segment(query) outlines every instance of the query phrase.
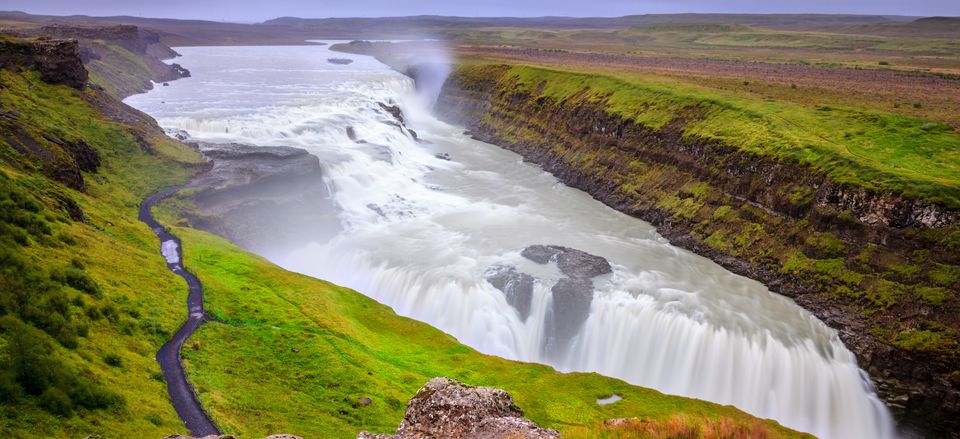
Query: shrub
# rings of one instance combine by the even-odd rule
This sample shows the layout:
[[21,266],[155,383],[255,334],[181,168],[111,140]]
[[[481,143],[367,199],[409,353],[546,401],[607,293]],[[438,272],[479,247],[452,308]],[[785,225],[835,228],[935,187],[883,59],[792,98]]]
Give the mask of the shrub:
[[73,415],[73,404],[69,397],[62,391],[54,387],[49,387],[40,397],[40,404],[42,408],[53,414],[65,417],[69,417]]
[[163,423],[163,420],[160,415],[159,415],[155,413],[148,413],[148,414],[144,416],[144,419],[156,426],[160,427]]
[[891,64],[887,61],[879,61],[878,64],[884,66],[888,66]]
[[122,367],[122,359],[118,355],[113,353],[108,353],[103,358],[104,363],[112,367]]

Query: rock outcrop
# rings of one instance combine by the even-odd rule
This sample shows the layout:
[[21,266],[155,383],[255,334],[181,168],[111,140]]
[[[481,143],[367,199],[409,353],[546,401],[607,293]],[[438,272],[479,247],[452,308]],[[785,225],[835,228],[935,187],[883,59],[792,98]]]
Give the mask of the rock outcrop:
[[122,98],[151,89],[153,82],[164,82],[190,76],[189,71],[176,63],[168,64],[162,60],[176,57],[177,53],[162,43],[158,33],[131,25],[89,26],[55,24],[24,32],[33,37],[79,42],[78,54],[80,59],[94,78],[97,85],[105,87],[114,97]]
[[559,279],[551,289],[552,301],[545,317],[544,325],[545,331],[543,343],[544,353],[550,358],[559,358],[568,350],[571,341],[579,331],[588,316],[594,293],[593,277],[612,272],[611,266],[605,258],[587,253],[580,250],[554,245],[532,245],[522,250],[521,256],[540,264],[555,262],[560,270],[566,277]]
[[551,260],[555,260],[561,272],[572,278],[587,279],[611,272],[611,267],[605,258],[597,256],[575,249],[552,245],[533,245],[524,249],[520,254],[524,257],[540,264],[544,264]]
[[24,69],[34,68],[39,72],[42,80],[49,83],[67,85],[74,88],[80,89],[85,86],[89,75],[82,62],[81,57],[80,45],[76,40],[64,39],[45,39],[41,40],[18,40],[0,41],[0,68],[17,71]]
[[499,290],[503,292],[508,303],[517,310],[523,320],[529,316],[533,292],[534,278],[528,274],[519,272],[515,267],[498,265],[492,267],[485,272],[484,278],[492,285]]
[[[521,256],[539,264],[555,263],[564,277],[558,279],[551,289],[552,300],[544,318],[544,329],[542,348],[548,358],[558,358],[568,350],[570,342],[577,334],[588,316],[594,293],[593,278],[612,272],[611,266],[605,258],[587,253],[580,250],[554,245],[531,245],[521,250]],[[492,286],[503,292],[507,301],[519,314],[524,321],[530,316],[534,285],[537,279],[526,273],[520,272],[515,266],[495,265],[486,270],[484,277]]]
[[[339,223],[332,205],[327,198],[329,193],[323,181],[319,160],[305,150],[291,147],[201,143],[196,145],[212,163],[210,170],[194,179],[189,186],[197,190],[192,197],[197,205],[199,214],[190,218],[192,225],[224,237],[248,249],[261,252],[310,239],[319,242],[339,230]],[[304,235],[304,230],[312,231],[308,237]]]
[[408,404],[404,418],[395,434],[376,434],[361,432],[357,439],[501,439],[505,438],[524,439],[555,439],[560,437],[556,430],[545,429],[525,418],[522,410],[514,404],[511,396],[501,389],[469,386],[448,378],[441,377],[433,379],[420,389]]

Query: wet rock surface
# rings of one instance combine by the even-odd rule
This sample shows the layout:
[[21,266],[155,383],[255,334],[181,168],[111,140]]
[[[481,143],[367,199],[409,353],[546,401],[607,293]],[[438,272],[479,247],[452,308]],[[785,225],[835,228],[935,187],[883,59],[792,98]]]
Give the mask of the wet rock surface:
[[405,121],[402,111],[399,106],[393,105],[389,105],[382,102],[378,103],[380,107],[391,115],[400,125],[404,125]]
[[200,143],[196,145],[212,163],[210,170],[194,179],[189,186],[198,190],[193,196],[200,214],[189,219],[193,225],[220,235],[250,250],[265,251],[272,247],[300,242],[306,239],[321,241],[336,233],[339,227],[334,208],[327,198],[328,192],[323,182],[319,160],[301,148],[221,144]]
[[607,260],[599,256],[592,255],[583,251],[555,245],[532,245],[522,250],[521,255],[537,263],[544,264],[552,260],[556,261],[561,271],[569,277],[587,279],[611,272],[611,268]]
[[556,358],[562,355],[568,350],[571,340],[577,335],[588,316],[594,293],[593,284],[590,279],[562,278],[551,289],[552,303],[545,318],[545,339],[543,345],[545,353],[552,358]]
[[408,403],[405,415],[395,434],[375,434],[364,431],[358,435],[358,439],[447,439],[470,438],[484,439],[505,438],[528,439],[552,439],[559,438],[559,434],[554,430],[542,428],[524,417],[523,411],[515,405],[510,395],[501,389],[469,386],[448,378],[441,377],[430,380]]
[[533,293],[534,279],[531,275],[517,271],[516,267],[508,266],[495,266],[488,269],[484,276],[487,281],[496,288],[503,292],[506,297],[507,302],[517,310],[523,320],[526,320],[530,313],[531,302]]
[[[572,339],[577,335],[588,316],[594,293],[594,286],[592,278],[612,272],[611,266],[605,258],[576,249],[554,245],[538,245],[527,246],[521,252],[521,256],[539,264],[555,263],[565,276],[558,280],[551,289],[552,300],[544,318],[544,337],[541,345],[548,357],[555,358],[566,352]],[[491,285],[503,292],[508,303],[517,310],[525,321],[530,314],[534,287],[536,280],[533,276],[519,271],[516,267],[497,265],[486,270],[484,277]]]

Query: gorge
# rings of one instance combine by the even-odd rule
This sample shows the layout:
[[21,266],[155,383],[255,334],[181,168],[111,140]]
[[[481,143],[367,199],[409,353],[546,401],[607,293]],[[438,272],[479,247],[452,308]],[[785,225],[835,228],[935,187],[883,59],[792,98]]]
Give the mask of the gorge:
[[[274,240],[261,236],[249,248],[286,268],[356,289],[408,316],[432,324],[482,352],[513,359],[546,363],[565,371],[593,371],[666,392],[729,404],[821,437],[894,437],[892,418],[837,333],[807,311],[755,281],[734,274],[707,259],[669,244],[651,225],[611,209],[507,151],[471,138],[459,127],[439,121],[429,112],[429,102],[417,97],[413,81],[369,57],[355,56],[349,65],[326,62],[335,54],[323,46],[182,48],[180,62],[193,76],[127,99],[127,103],[155,117],[167,131],[186,133],[189,141],[302,148],[320,159],[329,204],[338,221],[300,222],[310,240]],[[537,244],[559,245],[601,257],[610,262],[611,272],[592,277],[592,300],[574,305],[573,314],[583,313],[583,321],[562,322],[570,338],[562,349],[548,348],[547,340],[558,335],[556,325],[545,324],[557,314],[569,317],[570,310],[558,308],[556,286],[565,277],[553,259],[540,264],[520,255],[524,249]],[[491,267],[508,267],[530,276],[529,310],[521,311],[488,279]],[[454,115],[449,104],[455,89],[442,90],[440,114]]]

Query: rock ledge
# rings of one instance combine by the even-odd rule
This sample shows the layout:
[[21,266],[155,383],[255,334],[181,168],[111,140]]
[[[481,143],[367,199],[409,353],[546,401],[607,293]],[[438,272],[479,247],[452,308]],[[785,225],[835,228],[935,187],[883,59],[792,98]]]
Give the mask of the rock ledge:
[[358,439],[387,439],[472,438],[483,439],[506,438],[529,439],[559,439],[559,433],[554,430],[541,428],[533,422],[523,417],[523,411],[513,403],[512,397],[504,390],[486,387],[473,387],[445,377],[439,377],[431,380],[417,392],[408,404],[405,416],[395,435],[373,434],[365,431],[358,434]]

